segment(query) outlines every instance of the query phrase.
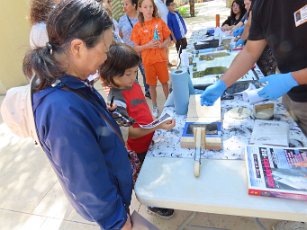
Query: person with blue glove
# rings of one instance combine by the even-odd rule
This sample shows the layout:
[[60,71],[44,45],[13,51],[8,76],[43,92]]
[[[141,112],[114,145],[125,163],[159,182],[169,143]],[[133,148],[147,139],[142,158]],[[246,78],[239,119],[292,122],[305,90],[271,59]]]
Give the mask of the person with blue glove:
[[[240,22],[235,25],[232,29],[232,33],[234,37],[238,37],[238,36],[242,35],[242,34],[245,29],[244,27],[247,21],[248,21],[250,9],[251,9],[252,1],[253,0],[244,0],[244,6],[246,11],[243,17],[242,17]],[[241,28],[242,27],[244,28]]]
[[205,91],[201,96],[201,103],[202,107],[204,105],[209,106],[213,105],[216,100],[223,94],[226,89],[227,88],[225,83],[221,79],[214,84],[207,87]]
[[244,25],[240,27],[233,30],[233,36],[236,37],[240,36],[243,32],[244,30]]
[[236,41],[235,46],[235,47],[244,46],[246,41],[241,38],[240,39]]
[[267,44],[271,48],[277,63],[280,73],[276,74],[272,74],[260,80],[260,82],[267,83],[262,90],[258,92],[259,96],[268,99],[276,99],[282,96],[282,102],[301,128],[305,135],[307,135],[307,41],[307,24],[306,20],[301,20],[294,17],[296,12],[301,11],[302,14],[307,3],[307,0],[291,1],[265,0],[258,0],[253,2],[251,24],[248,37],[247,42],[243,49],[235,59],[229,68],[219,81],[208,87],[203,93],[201,97],[201,105],[212,105],[223,93],[226,88],[232,85],[235,81],[243,76],[252,68],[261,55]]
[[277,99],[285,94],[290,91],[293,87],[298,86],[298,84],[294,77],[293,77],[291,73],[287,73],[285,74],[276,74],[268,76],[259,80],[259,82],[263,83],[267,83],[267,84],[263,89],[258,92],[258,95],[264,98],[268,99],[273,100]]

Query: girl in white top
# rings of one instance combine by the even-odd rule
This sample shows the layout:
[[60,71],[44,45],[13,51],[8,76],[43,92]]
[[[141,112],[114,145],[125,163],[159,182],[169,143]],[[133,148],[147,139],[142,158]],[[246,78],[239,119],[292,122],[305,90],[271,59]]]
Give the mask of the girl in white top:
[[31,29],[29,39],[31,48],[34,49],[38,47],[44,47],[49,40],[48,37],[46,29],[46,21],[48,17],[49,14],[54,7],[54,6],[60,2],[60,0],[32,0],[31,4],[30,13],[30,21],[32,26]]

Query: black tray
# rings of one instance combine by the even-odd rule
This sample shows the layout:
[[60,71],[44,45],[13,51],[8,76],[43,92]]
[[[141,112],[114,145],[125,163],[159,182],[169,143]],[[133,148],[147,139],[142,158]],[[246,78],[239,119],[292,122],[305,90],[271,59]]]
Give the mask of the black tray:
[[196,50],[210,48],[214,48],[218,47],[219,43],[219,40],[217,39],[214,39],[206,41],[202,41],[201,40],[202,44],[197,44],[195,41],[194,46]]

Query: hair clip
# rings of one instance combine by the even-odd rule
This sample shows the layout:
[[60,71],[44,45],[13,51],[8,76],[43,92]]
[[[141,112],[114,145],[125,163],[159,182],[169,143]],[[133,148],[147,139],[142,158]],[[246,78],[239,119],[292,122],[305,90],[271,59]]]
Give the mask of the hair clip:
[[46,45],[47,48],[51,56],[53,53],[53,46],[49,43],[51,42],[47,42]]

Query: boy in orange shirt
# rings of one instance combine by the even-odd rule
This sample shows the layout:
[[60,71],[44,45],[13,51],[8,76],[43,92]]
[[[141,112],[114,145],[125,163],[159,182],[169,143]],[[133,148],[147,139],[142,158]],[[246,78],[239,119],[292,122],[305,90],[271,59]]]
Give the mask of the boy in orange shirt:
[[159,113],[157,105],[157,90],[156,92],[157,79],[161,82],[165,98],[167,98],[169,93],[168,83],[169,77],[168,68],[167,63],[168,65],[167,49],[170,42],[170,35],[171,33],[164,21],[158,17],[157,8],[153,0],[139,0],[139,21],[134,27],[132,31],[131,39],[135,44],[134,48],[136,51],[141,53],[143,63],[146,77],[146,81],[149,86],[151,96],[152,100],[152,112],[153,116],[158,117]]

